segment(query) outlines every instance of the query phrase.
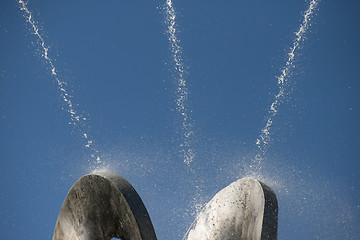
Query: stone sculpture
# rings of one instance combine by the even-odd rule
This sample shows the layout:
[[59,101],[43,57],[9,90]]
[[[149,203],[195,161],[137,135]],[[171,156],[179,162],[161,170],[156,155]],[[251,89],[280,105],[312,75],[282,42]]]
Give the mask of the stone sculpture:
[[[157,240],[156,235],[148,213],[141,199],[133,187],[122,177],[114,173],[102,173],[85,175],[76,182],[69,192],[61,208],[54,231],[53,240],[109,240],[113,238],[124,240]],[[234,182],[216,194],[200,213],[187,232],[183,240],[277,240],[277,220],[278,206],[275,194],[269,187],[259,181],[252,178],[244,178]]]

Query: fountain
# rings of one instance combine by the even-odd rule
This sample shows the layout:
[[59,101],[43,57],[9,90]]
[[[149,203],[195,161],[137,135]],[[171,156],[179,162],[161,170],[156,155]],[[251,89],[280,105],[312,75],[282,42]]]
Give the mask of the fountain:
[[[109,240],[113,238],[126,239],[156,239],[156,234],[149,215],[143,202],[133,187],[123,178],[116,174],[107,172],[85,175],[76,182],[66,197],[59,214],[52,240],[69,239],[100,239]],[[267,185],[253,178],[243,178],[234,182],[217,193],[201,211],[185,235],[183,240],[202,239],[229,239],[252,240],[277,239],[277,222],[278,206],[275,194]],[[171,0],[167,0],[168,23],[169,23],[168,31],[175,69],[178,73],[177,104],[177,109],[182,117],[183,139],[182,150],[185,162],[189,167],[195,155],[190,143],[193,133],[190,112],[186,107],[188,93],[185,79],[180,47],[175,32],[175,15]],[[286,65],[278,79],[279,91],[271,105],[266,124],[257,140],[257,144],[260,153],[255,158],[257,164],[261,166],[262,156],[266,153],[270,139],[270,130],[280,104],[285,95],[287,77],[293,65],[294,53],[298,47],[308,26],[309,19],[318,2],[313,0],[308,10],[304,15],[304,21],[296,35],[297,36],[289,53]],[[70,96],[65,88],[65,83],[59,79],[53,62],[48,56],[48,49],[24,2],[19,0],[19,2],[27,20],[31,25],[35,34],[38,38],[43,52],[43,56],[51,71],[51,76],[55,79],[73,125],[79,125],[87,120],[76,112]],[[92,140],[88,137],[88,133],[82,130],[81,135],[85,142],[84,147],[89,149],[93,152],[92,156],[96,164],[100,164],[99,151],[92,147]]]

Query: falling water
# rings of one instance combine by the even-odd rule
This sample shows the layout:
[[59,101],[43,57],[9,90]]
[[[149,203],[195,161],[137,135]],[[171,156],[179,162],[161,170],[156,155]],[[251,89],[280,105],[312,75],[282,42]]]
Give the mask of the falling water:
[[75,106],[72,101],[72,97],[66,89],[67,83],[59,78],[57,71],[54,64],[52,60],[49,56],[49,47],[45,43],[44,39],[39,32],[39,29],[36,25],[36,23],[32,16],[32,14],[27,7],[27,3],[22,0],[17,1],[20,5],[20,10],[24,12],[24,16],[27,22],[31,25],[32,33],[38,38],[38,42],[40,45],[42,54],[41,55],[50,69],[51,73],[51,77],[53,77],[57,83],[57,87],[60,93],[60,97],[65,105],[66,106],[64,110],[69,113],[71,119],[69,124],[77,128],[80,132],[81,136],[84,141],[84,147],[89,150],[91,157],[97,165],[101,164],[101,160],[99,155],[99,151],[93,146],[93,141],[88,134],[84,129],[86,125],[85,122],[88,120],[76,111]]
[[176,93],[177,97],[176,102],[178,111],[181,116],[182,120],[182,136],[183,142],[180,146],[184,158],[184,162],[189,166],[193,160],[195,156],[195,154],[191,146],[191,143],[193,135],[193,128],[187,107],[188,95],[188,90],[186,84],[184,67],[182,55],[182,49],[179,44],[179,40],[176,35],[176,14],[173,5],[172,0],[166,0],[166,7],[165,5],[166,14],[167,32],[171,47],[171,51],[175,70],[177,75],[177,88]]
[[311,0],[309,7],[304,14],[304,18],[297,32],[295,32],[295,38],[289,52],[287,61],[285,65],[281,71],[281,75],[277,79],[277,84],[279,88],[279,93],[275,96],[275,100],[271,105],[268,111],[268,115],[266,125],[261,131],[260,135],[257,139],[256,144],[260,152],[255,156],[255,163],[259,166],[268,148],[268,146],[271,141],[271,129],[274,119],[278,113],[278,109],[284,98],[288,93],[288,88],[287,90],[288,83],[288,79],[290,75],[291,71],[294,67],[294,60],[296,51],[300,46],[301,43],[305,40],[305,36],[307,29],[311,26],[310,22],[311,18],[318,6],[320,0]]

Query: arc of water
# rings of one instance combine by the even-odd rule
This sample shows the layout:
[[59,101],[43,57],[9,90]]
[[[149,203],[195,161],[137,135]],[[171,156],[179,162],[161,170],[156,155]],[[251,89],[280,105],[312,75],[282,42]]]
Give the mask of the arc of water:
[[23,0],[19,0],[20,10],[24,12],[24,16],[26,20],[30,25],[33,33],[37,38],[42,51],[42,55],[41,55],[50,69],[51,75],[56,81],[58,90],[59,90],[61,99],[65,103],[66,107],[64,110],[70,114],[70,120],[69,124],[73,125],[80,130],[81,137],[85,140],[84,147],[90,150],[91,158],[95,160],[98,165],[101,161],[98,150],[94,148],[93,143],[89,135],[84,129],[86,125],[85,122],[88,120],[80,114],[78,114],[72,101],[72,97],[66,89],[67,87],[67,83],[59,78],[58,74],[53,61],[49,56],[49,47],[45,43],[45,41],[41,34],[39,29],[36,25],[36,23],[30,11],[27,7],[27,2],[26,4]]
[[183,60],[182,55],[182,49],[180,46],[180,42],[176,35],[176,13],[174,9],[172,0],[166,0],[165,8],[166,12],[167,31],[168,37],[171,47],[171,51],[174,64],[174,68],[177,74],[177,88],[176,93],[177,97],[176,101],[177,109],[182,118],[182,129],[183,131],[182,136],[183,142],[180,146],[184,158],[184,162],[189,166],[192,161],[194,160],[195,154],[191,146],[191,142],[193,137],[193,124],[191,123],[191,119],[189,115],[189,110],[187,109],[188,93],[187,83],[185,77],[185,73]]
[[279,93],[275,96],[275,100],[271,105],[268,111],[268,115],[267,120],[265,126],[262,130],[256,142],[259,152],[255,157],[255,161],[259,166],[266,152],[271,141],[271,129],[274,119],[278,113],[278,109],[282,102],[284,97],[288,94],[287,88],[288,84],[288,78],[291,72],[294,67],[294,61],[296,54],[297,49],[299,48],[304,39],[306,32],[310,25],[310,20],[318,6],[320,0],[311,0],[308,9],[305,11],[303,20],[297,32],[295,32],[295,38],[289,51],[287,61],[285,65],[281,71],[281,75],[277,79],[277,84],[279,88]]

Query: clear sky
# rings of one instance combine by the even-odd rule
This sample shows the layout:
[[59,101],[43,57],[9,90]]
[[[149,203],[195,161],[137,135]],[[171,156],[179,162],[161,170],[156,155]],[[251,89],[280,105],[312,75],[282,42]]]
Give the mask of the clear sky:
[[[27,6],[30,11],[48,50],[48,56],[56,70],[56,78],[51,72],[52,68],[44,58],[41,43],[15,0],[2,0],[0,4],[0,217],[1,239],[51,239],[61,204],[72,184],[83,175],[89,173],[98,165],[97,156],[106,168],[125,177],[139,193],[149,212],[159,239],[181,239],[195,217],[197,211],[217,192],[238,178],[254,175],[273,188],[279,200],[279,239],[357,239],[360,234],[360,93],[360,32],[359,1],[322,0],[300,45],[296,51],[286,90],[271,128],[271,141],[263,158],[260,170],[251,173],[250,165],[258,152],[256,143],[266,123],[271,105],[279,91],[277,79],[284,67],[309,1],[254,1],[173,0],[176,16],[175,26],[187,90],[186,112],[191,123],[192,136],[187,147],[196,155],[189,166],[184,163],[183,148],[184,119],[180,116],[177,103],[178,72],[174,68],[174,56],[167,32],[165,1],[79,1],[29,0]],[[67,84],[61,85],[71,97],[76,114],[69,114],[69,105],[65,102],[57,79]],[[76,122],[76,115],[82,119],[78,125],[68,124]]]

